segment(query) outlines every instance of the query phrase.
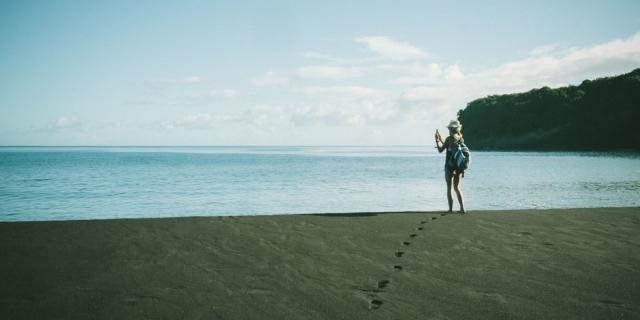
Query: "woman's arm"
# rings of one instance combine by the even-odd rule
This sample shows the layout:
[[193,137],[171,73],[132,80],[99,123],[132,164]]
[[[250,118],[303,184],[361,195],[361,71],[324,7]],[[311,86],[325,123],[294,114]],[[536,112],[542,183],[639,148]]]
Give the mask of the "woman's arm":
[[441,136],[439,140],[436,140],[436,146],[439,152],[442,153],[447,147],[450,140],[448,136],[443,143]]

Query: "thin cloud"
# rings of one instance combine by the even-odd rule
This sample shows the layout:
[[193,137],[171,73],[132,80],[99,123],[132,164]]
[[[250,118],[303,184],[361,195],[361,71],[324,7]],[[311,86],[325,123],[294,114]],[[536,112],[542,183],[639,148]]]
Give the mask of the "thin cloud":
[[230,99],[239,97],[241,95],[239,91],[232,89],[220,89],[218,90],[212,90],[206,93],[205,96],[215,98],[225,98]]
[[440,86],[418,86],[410,89],[402,96],[409,101],[420,101],[441,102],[446,101],[449,96],[452,92],[448,87]]
[[171,130],[179,128],[196,130],[209,129],[214,128],[219,125],[226,122],[234,121],[237,120],[233,117],[228,115],[222,115],[206,113],[199,113],[193,114],[186,115],[176,120],[172,121],[166,121],[161,123],[160,126],[163,129]]
[[285,73],[269,71],[259,76],[252,79],[252,83],[257,86],[265,87],[278,86],[285,86],[289,84],[289,76]]
[[290,108],[286,108],[281,106],[267,105],[258,105],[232,114],[197,113],[184,115],[174,120],[165,121],[155,125],[155,129],[170,130],[182,129],[191,130],[201,130],[206,131],[215,130],[225,125],[239,125],[261,130],[265,129],[282,127],[290,123],[290,117],[293,113]]
[[214,89],[206,91],[195,91],[190,94],[182,96],[177,96],[171,97],[171,100],[167,99],[170,105],[175,106],[203,105],[213,101],[228,100],[237,98],[241,96],[241,94],[238,90],[226,88],[224,89]]
[[86,125],[76,116],[61,116],[47,124],[44,129],[46,131],[86,131]]
[[193,75],[188,76],[169,78],[157,78],[144,81],[139,85],[135,94],[127,99],[126,103],[136,105],[183,105],[190,104],[201,101],[208,96],[207,87],[210,81],[204,76]]
[[300,92],[309,95],[335,96],[357,98],[378,97],[386,95],[387,91],[367,87],[357,86],[331,86],[329,87],[305,87],[298,90]]
[[205,77],[196,75],[190,75],[192,76],[187,76],[171,78],[162,78],[156,79],[149,81],[153,84],[168,85],[186,85],[203,84],[209,82]]
[[303,52],[301,55],[306,58],[313,59],[321,60],[327,62],[342,63],[347,61],[347,60],[334,57],[330,55],[324,54],[318,52],[310,51],[306,51],[308,52]]
[[331,55],[317,52],[313,51],[302,52],[301,56],[310,59],[319,60],[324,62],[329,65],[352,66],[374,63],[383,61],[388,59],[378,56],[373,56],[357,58],[353,58],[349,59],[336,57]]
[[394,72],[402,75],[397,78],[390,80],[389,83],[394,85],[405,86],[411,86],[441,83],[444,79],[444,75],[446,71],[440,64],[434,63],[425,64],[421,63],[415,63],[407,65],[388,65],[384,68],[389,72]]
[[557,52],[560,47],[558,44],[548,44],[550,45],[545,45],[537,47],[529,51],[528,54],[531,56],[542,56],[552,54],[555,52]]
[[319,65],[313,66],[307,66],[296,69],[295,75],[301,78],[316,79],[340,80],[342,79],[353,78],[362,76],[362,72],[358,68],[350,67],[331,66]]
[[406,114],[402,112],[398,106],[388,101],[382,102],[371,100],[361,100],[356,103],[351,102],[339,104],[334,103],[308,104],[298,105],[291,109],[291,115],[290,120],[293,125],[298,126],[318,125],[333,126],[344,126],[387,125],[393,123],[398,123],[404,121]]
[[429,55],[426,51],[408,43],[401,42],[385,37],[361,37],[356,39],[356,42],[363,43],[368,47],[368,49],[381,56],[395,60],[409,60],[424,59],[429,57]]

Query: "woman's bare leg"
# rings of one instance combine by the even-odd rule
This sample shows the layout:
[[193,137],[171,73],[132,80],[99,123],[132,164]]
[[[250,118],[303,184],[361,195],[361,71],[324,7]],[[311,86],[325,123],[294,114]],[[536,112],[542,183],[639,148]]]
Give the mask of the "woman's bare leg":
[[[464,213],[465,211],[463,197],[463,195],[459,185],[460,181],[460,177],[461,175],[460,173],[456,173],[453,177],[453,187],[456,193],[457,197],[460,207],[460,212]],[[452,202],[452,201],[453,200],[449,201]]]
[[452,174],[448,173],[445,173],[445,178],[447,186],[447,193],[448,205],[449,209],[448,212],[452,212],[453,200],[451,189],[452,189]]

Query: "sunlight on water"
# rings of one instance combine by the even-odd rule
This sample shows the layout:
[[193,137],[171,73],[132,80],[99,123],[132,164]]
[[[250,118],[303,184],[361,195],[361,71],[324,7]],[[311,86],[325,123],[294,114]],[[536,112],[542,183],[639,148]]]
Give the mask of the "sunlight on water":
[[[430,147],[417,146],[413,147],[84,147],[0,147],[0,220],[38,220],[89,219],[213,215],[237,215],[425,210],[446,210],[446,199],[443,172],[444,156]],[[635,154],[571,153],[473,152],[470,168],[462,184],[468,210],[495,209],[640,206],[640,157]]]

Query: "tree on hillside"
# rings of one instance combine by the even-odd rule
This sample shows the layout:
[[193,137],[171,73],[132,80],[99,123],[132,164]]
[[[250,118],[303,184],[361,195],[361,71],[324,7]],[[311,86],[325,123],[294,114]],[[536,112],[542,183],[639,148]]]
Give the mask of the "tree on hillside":
[[640,117],[640,68],[630,73],[614,77],[583,81],[579,86],[570,86],[553,89],[545,87],[522,93],[489,96],[472,101],[462,110],[458,111],[458,119],[465,125],[465,139],[469,145],[477,149],[510,150],[614,150],[631,149],[640,150],[640,131],[634,130],[636,123]]

